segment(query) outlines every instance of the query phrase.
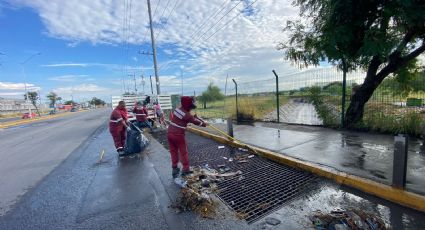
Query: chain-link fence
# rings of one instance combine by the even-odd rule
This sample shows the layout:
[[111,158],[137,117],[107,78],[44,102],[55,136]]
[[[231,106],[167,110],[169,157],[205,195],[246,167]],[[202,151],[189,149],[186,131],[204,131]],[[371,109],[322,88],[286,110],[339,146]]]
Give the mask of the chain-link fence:
[[[276,89],[276,79],[272,73],[268,76],[255,81],[244,81],[240,79],[235,84],[229,81],[224,92],[226,94],[223,100],[208,102],[204,104],[199,102],[197,113],[204,117],[225,119],[230,116],[241,121],[263,121],[310,125],[340,126],[342,109],[342,77],[343,73],[335,68],[317,68],[293,74],[278,76],[278,95]],[[398,80],[394,77],[388,77],[376,90],[366,105],[363,120],[357,124],[357,128],[362,129],[393,133],[408,133],[418,135],[425,124],[425,80],[424,75],[413,77],[407,82]],[[346,109],[349,105],[351,96],[353,91],[363,83],[366,73],[359,71],[347,72],[346,83]]]

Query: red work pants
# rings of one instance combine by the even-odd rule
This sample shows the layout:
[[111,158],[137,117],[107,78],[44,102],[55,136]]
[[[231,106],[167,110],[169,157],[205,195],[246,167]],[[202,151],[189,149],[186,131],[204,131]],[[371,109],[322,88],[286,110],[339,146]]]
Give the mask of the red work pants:
[[177,167],[178,162],[180,161],[183,166],[182,172],[183,171],[189,171],[189,159],[187,147],[185,137],[185,135],[181,135],[171,134],[170,133],[166,136],[168,137],[168,141],[170,153],[171,154],[172,166],[173,168]]
[[123,150],[124,146],[125,146],[126,134],[126,129],[124,128],[118,128],[116,129],[110,129],[110,132],[113,138],[114,142],[114,144],[117,150]]

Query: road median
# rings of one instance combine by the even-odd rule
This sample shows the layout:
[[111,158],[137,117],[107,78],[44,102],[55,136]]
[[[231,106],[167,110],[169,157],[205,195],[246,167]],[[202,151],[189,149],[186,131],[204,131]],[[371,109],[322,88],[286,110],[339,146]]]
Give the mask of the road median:
[[83,111],[73,112],[68,112],[51,115],[43,116],[45,117],[40,117],[29,119],[14,121],[0,123],[0,129],[2,129],[20,125],[25,124],[31,123],[39,121],[47,120],[60,117],[71,115],[76,113],[80,113],[88,110],[81,110]]

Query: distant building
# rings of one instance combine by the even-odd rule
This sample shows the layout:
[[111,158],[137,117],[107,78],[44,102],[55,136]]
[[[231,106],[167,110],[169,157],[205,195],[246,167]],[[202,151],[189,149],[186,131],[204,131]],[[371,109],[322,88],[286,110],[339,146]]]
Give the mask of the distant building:
[[27,112],[30,107],[33,110],[35,110],[35,108],[31,103],[27,103],[24,99],[17,99],[1,98],[0,96],[0,114],[7,114],[20,113]]

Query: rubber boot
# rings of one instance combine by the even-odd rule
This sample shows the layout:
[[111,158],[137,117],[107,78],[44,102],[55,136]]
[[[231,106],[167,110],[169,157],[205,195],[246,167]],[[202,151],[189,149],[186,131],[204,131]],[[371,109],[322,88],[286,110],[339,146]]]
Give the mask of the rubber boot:
[[177,168],[172,168],[172,176],[173,178],[177,178],[178,177],[180,172],[180,168],[176,167]]
[[184,177],[189,175],[193,173],[193,171],[191,170],[187,170],[189,171],[182,171],[181,176]]

